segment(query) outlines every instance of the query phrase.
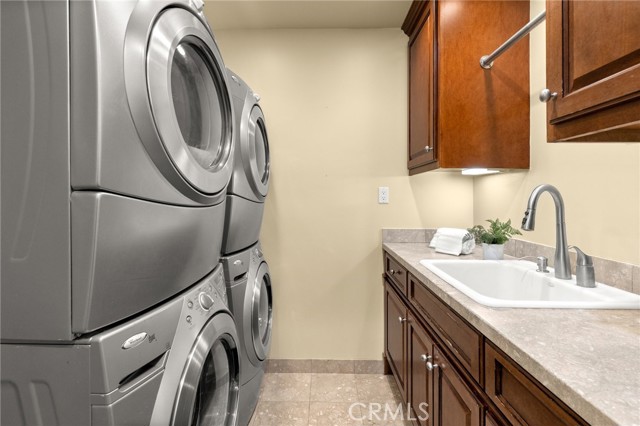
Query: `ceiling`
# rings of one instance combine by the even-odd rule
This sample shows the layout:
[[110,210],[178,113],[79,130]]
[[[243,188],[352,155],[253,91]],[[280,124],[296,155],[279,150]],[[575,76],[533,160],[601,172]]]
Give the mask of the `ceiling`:
[[251,0],[206,0],[205,11],[208,19],[214,30],[221,29],[276,29],[353,28],[357,29],[370,28],[400,28],[410,6],[411,0]]

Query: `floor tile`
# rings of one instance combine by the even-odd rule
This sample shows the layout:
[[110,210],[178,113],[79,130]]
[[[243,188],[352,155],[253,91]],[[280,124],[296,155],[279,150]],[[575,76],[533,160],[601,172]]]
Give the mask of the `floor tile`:
[[318,426],[343,426],[362,425],[360,408],[359,404],[355,403],[316,402],[311,402],[309,410],[309,425]]
[[356,387],[356,376],[353,374],[314,374],[311,375],[311,390],[310,401],[354,403],[358,401],[358,397]]
[[271,374],[265,374],[260,397],[260,401],[310,401],[310,391],[311,373],[273,373]]
[[394,381],[392,376],[378,375],[366,375],[357,375],[356,380],[357,394],[359,402],[368,403],[375,403],[386,404],[384,403],[396,404],[401,403],[401,399],[400,394]]
[[261,401],[258,405],[251,421],[251,426],[307,426],[309,419],[309,403],[298,401]]

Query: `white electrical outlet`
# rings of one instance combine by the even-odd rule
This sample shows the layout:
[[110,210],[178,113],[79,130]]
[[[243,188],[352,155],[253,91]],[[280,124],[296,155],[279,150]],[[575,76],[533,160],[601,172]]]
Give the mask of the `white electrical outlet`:
[[379,187],[378,190],[378,203],[381,204],[388,204],[389,202],[389,188],[387,187]]

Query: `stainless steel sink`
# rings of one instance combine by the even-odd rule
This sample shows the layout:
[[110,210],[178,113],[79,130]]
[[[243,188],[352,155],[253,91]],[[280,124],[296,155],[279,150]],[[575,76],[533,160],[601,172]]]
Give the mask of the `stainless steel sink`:
[[593,288],[578,287],[574,275],[570,281],[555,278],[551,267],[549,273],[536,272],[536,263],[519,260],[502,260],[498,261],[480,260],[422,260],[421,264],[451,285],[477,302],[492,307],[527,308],[609,309],[640,309],[640,296],[599,283]]

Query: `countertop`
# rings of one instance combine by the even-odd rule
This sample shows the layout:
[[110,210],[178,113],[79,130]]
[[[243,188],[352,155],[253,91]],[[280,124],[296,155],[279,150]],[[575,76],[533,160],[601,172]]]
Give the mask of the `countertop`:
[[[425,243],[383,243],[383,248],[399,260],[401,264],[479,331],[588,422],[594,425],[640,425],[640,311],[636,310],[517,309],[511,308],[491,308],[479,304],[451,286],[419,263],[420,260],[437,258],[452,259],[456,257],[437,253]],[[459,257],[459,259],[479,259],[483,256],[477,248],[473,254]]]

